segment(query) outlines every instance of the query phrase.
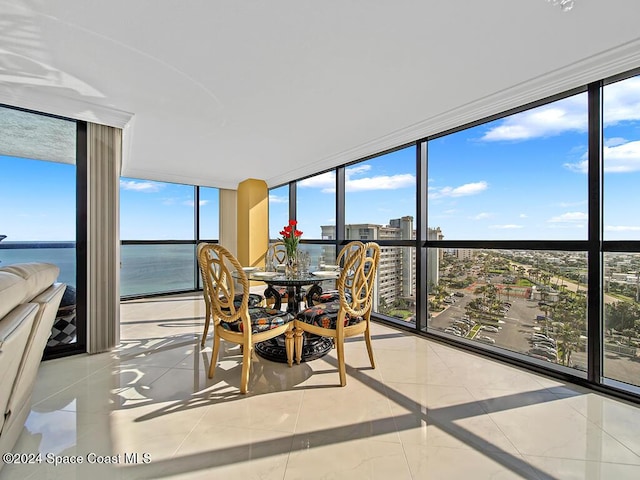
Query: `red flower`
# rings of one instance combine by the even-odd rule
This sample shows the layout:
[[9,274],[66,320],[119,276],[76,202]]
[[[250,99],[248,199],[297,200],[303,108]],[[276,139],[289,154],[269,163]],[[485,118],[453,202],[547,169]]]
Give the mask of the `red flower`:
[[292,219],[288,221],[288,225],[284,226],[282,231],[279,232],[282,237],[282,240],[285,244],[287,251],[287,255],[291,256],[295,255],[299,241],[300,237],[302,236],[303,232],[296,229],[297,221]]

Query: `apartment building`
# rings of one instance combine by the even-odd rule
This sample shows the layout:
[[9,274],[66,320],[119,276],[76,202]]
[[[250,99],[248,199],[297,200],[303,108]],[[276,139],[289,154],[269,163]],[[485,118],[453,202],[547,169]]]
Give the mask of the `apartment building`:
[[[397,299],[404,299],[413,302],[415,298],[415,289],[416,285],[415,272],[416,255],[414,249],[410,247],[390,246],[381,246],[381,253],[374,302],[384,301],[388,305],[392,305]],[[415,233],[412,216],[404,216],[397,219],[391,219],[387,225],[366,223],[360,224],[345,224],[345,238],[349,240],[359,240],[364,242],[375,241],[410,240],[415,239]],[[321,226],[323,239],[335,239],[335,226]]]

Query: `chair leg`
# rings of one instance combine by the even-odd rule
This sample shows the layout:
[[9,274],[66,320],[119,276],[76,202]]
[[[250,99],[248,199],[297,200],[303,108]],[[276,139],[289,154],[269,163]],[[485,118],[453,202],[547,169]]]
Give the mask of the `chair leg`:
[[290,330],[285,331],[285,346],[287,358],[288,367],[292,367],[293,361],[294,349],[295,351],[294,344],[294,334],[293,329],[288,329]]
[[365,331],[365,339],[369,357],[371,365],[372,368],[375,369],[375,363],[372,346],[371,337],[371,332],[369,326]]
[[243,361],[240,387],[241,393],[246,394],[248,390],[248,384],[251,365],[251,355],[253,350],[251,345],[245,344],[243,350]]
[[220,342],[220,338],[214,329],[214,335],[213,350],[209,369],[208,376],[210,379],[214,377],[215,369],[217,364],[217,360],[219,352]]
[[296,362],[299,365],[301,361],[302,352],[303,344],[303,337],[304,331],[301,329],[296,327],[294,330],[294,337]]
[[207,303],[206,305],[205,316],[205,322],[204,329],[201,341],[201,347],[204,347],[209,328],[211,315],[210,307]]
[[341,387],[346,385],[346,370],[344,354],[344,337],[340,338],[336,338],[336,345],[338,361],[338,367]]

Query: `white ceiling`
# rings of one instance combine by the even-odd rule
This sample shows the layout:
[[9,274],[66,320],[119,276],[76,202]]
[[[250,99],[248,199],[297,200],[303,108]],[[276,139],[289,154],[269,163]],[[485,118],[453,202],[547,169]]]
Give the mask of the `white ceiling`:
[[387,149],[606,76],[640,66],[639,0],[577,0],[574,9],[566,13],[543,0],[273,0],[267,1],[213,0],[0,0],[0,102],[125,128],[124,176],[230,188],[247,178],[260,178],[273,186]]

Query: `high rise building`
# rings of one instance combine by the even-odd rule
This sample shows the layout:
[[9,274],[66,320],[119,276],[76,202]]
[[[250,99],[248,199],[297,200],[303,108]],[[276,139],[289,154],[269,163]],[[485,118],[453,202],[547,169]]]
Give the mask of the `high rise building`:
[[[396,300],[403,299],[408,300],[413,303],[415,299],[415,249],[410,247],[388,246],[382,246],[376,286],[374,294],[374,302],[376,306],[381,299],[388,305],[392,305]],[[415,238],[415,233],[412,216],[406,216],[396,219],[391,219],[388,225],[372,224],[367,223],[359,224],[345,224],[345,236],[347,240],[359,240],[363,242],[389,240],[411,240]],[[335,239],[335,226],[322,226],[322,239]]]
[[[438,285],[439,281],[439,267],[443,254],[443,250],[438,248],[429,248],[427,252],[427,293],[431,293],[434,287]],[[428,228],[428,240],[442,240],[444,236],[441,231],[440,227]]]

